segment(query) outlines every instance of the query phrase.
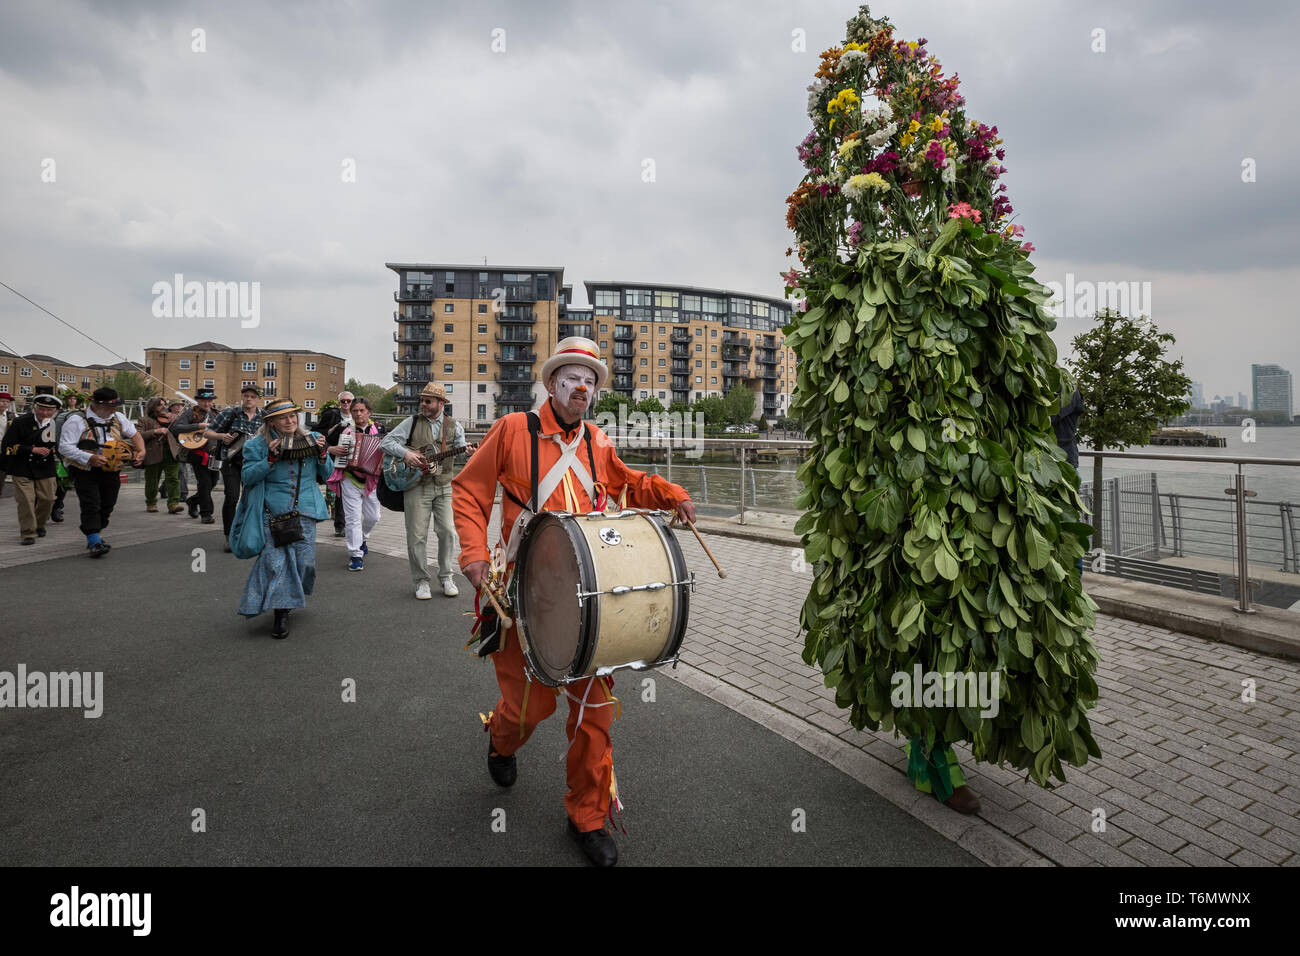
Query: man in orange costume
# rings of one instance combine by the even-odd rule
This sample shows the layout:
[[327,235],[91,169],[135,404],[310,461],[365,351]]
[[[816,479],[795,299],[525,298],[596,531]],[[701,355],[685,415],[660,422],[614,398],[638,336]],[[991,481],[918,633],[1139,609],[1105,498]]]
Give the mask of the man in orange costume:
[[[488,577],[490,565],[487,535],[497,483],[503,486],[502,543],[511,559],[518,542],[521,514],[532,495],[530,414],[539,418],[537,483],[542,510],[588,513],[625,494],[627,506],[673,510],[681,519],[694,521],[695,510],[686,490],[659,477],[627,468],[606,435],[591,423],[582,421],[609,375],[594,341],[573,336],[560,341],[540,372],[550,397],[539,410],[501,417],[452,484],[454,520],[462,545],[460,568],[477,590]],[[617,846],[603,825],[611,802],[612,750],[609,730],[613,717],[612,678],[594,678],[568,685],[569,697],[566,810],[569,830],[594,865],[611,866],[617,862]],[[498,785],[510,787],[517,777],[515,753],[528,739],[535,727],[554,712],[559,692],[527,679],[517,629],[513,627],[502,636],[502,649],[492,654],[501,695],[490,721],[489,773]],[[564,457],[569,467],[556,467]]]

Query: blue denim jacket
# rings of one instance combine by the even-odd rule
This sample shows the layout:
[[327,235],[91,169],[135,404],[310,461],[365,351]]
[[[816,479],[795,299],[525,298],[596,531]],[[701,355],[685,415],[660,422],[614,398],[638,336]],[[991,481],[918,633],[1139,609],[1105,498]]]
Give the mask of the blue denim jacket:
[[[285,513],[292,510],[294,493],[293,485],[300,461],[278,461],[273,464],[268,461],[268,445],[262,437],[256,436],[246,442],[243,449],[242,482],[247,493],[261,484],[266,507],[272,515]],[[329,455],[301,460],[302,469],[299,490],[298,511],[304,516],[325,521],[330,515],[318,483],[323,482],[332,474],[335,466]],[[311,432],[312,441],[319,437],[316,432]]]

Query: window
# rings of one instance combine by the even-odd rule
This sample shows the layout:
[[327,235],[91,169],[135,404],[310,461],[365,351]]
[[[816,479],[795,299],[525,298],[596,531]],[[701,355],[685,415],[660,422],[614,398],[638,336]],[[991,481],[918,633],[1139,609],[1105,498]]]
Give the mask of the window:
[[703,364],[704,363],[700,360],[696,360],[695,365],[696,368],[702,368]]
[[482,383],[478,383],[476,389],[477,393],[482,394],[486,394],[486,385]]
[[486,405],[480,404],[477,407],[477,419],[481,421],[486,419]]
[[19,373],[20,377],[25,377],[29,378],[32,377],[32,371],[30,367],[25,366],[20,368]]
[[715,337],[716,338],[718,334],[718,330],[715,328],[711,330],[711,337]]
[[718,367],[718,363],[715,359],[714,361],[711,361],[711,368],[717,369],[716,368]]
[[304,370],[308,372],[312,372],[316,371],[316,363],[309,362],[305,363]]
[[486,344],[479,344],[477,347],[477,354],[487,354],[488,349]]
[[25,385],[21,386],[20,385],[19,394],[23,396],[31,395],[33,390],[31,385]]
[[4,374],[6,375],[10,374],[10,365],[0,365],[0,374]]
[[204,370],[215,370],[215,360],[204,360]]
[[697,384],[701,384],[703,380],[702,376],[696,376],[695,379],[695,383]]
[[666,382],[666,377],[663,375],[659,375],[658,377],[658,381],[661,385],[662,384]]
[[[595,299],[594,306],[599,309],[607,307],[618,308],[621,304],[618,291],[607,290],[597,290],[595,293]],[[601,331],[607,331],[603,326]]]
[[455,286],[455,275],[454,271],[445,271],[445,279],[444,286],[446,294],[454,294]]
[[676,308],[679,303],[679,295],[675,292],[655,292],[655,305],[659,307],[665,307]]
[[648,391],[646,390],[641,390],[640,395],[641,398],[644,399],[648,397]]
[[187,378],[180,378],[178,384],[178,388],[182,390],[188,390],[190,387],[190,380]]
[[477,370],[478,374],[486,374],[487,370],[486,364],[477,364]]
[[661,336],[666,334],[666,329],[664,326],[660,326],[659,329],[659,333]]
[[267,377],[276,376],[276,363],[273,361],[267,361],[264,366],[264,375]]
[[648,359],[644,357],[640,359],[640,364],[643,368],[648,365]]
[[252,386],[256,387],[256,382],[252,380],[241,380],[241,390],[246,387]]
[[303,383],[306,390],[315,390],[316,386],[314,381],[307,381]]
[[[648,376],[646,375],[641,375],[640,378],[640,382],[644,383],[648,381]],[[645,395],[644,391],[643,393],[642,392],[643,396]]]
[[190,370],[190,359],[181,359],[179,362],[179,368],[182,370]]
[[215,383],[213,379],[205,379],[203,382],[203,387],[207,389],[215,389]]
[[662,358],[661,357],[658,361],[658,366],[662,367],[666,365],[666,359]]
[[488,330],[487,324],[478,324],[478,334],[486,334]]
[[712,347],[711,345],[711,352],[715,354],[718,352],[718,347],[717,345],[713,345]]
[[660,390],[658,394],[658,398],[662,399],[666,398],[666,392],[662,390]]
[[666,349],[666,343],[661,340],[658,344],[658,349],[662,351]]
[[640,328],[640,332],[644,334],[648,332],[648,326],[646,325],[641,325]]
[[648,343],[645,341],[640,341],[640,350],[648,350]]
[[444,313],[454,313],[454,303],[444,303]]
[[450,343],[446,343],[444,346],[444,353],[452,353],[454,350],[454,345]]
[[682,294],[680,300],[680,306],[682,310],[694,312],[700,311],[700,297],[696,295]]
[[[601,324],[600,329],[601,333],[608,333],[608,324]],[[598,293],[598,299],[600,294]]]
[[60,373],[58,379],[59,383],[67,383],[67,375],[64,373]]
[[711,377],[711,384],[716,385],[717,383],[717,378],[718,377],[715,376]]
[[444,385],[446,391],[449,395],[453,390],[454,386],[451,382]]
[[308,398],[303,401],[302,406],[304,408],[316,408],[316,399],[312,398]]
[[600,342],[600,346],[603,350],[609,348],[607,339]]
[[651,291],[631,290],[626,291],[626,304],[630,306],[651,306],[653,297]]
[[245,372],[256,372],[256,362],[244,361],[241,365],[241,370]]
[[444,323],[444,333],[450,333],[454,332],[454,323]]
[[486,303],[481,303],[477,305],[477,310],[478,314],[487,314],[487,307]]
[[703,348],[702,344],[696,343],[695,348],[697,352],[702,352]]
[[454,368],[453,364],[449,363],[445,363],[443,367],[443,374],[451,374],[454,372]]

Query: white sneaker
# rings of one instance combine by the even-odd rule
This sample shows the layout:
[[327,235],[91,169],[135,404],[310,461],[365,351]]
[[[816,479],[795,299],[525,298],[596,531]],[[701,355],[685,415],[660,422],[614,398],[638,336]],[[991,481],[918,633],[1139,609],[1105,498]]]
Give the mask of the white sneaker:
[[458,596],[459,590],[451,579],[446,579],[442,581],[442,586],[443,594],[448,597],[453,597]]
[[431,590],[429,582],[425,581],[420,583],[417,588],[415,593],[416,599],[425,600],[431,599]]

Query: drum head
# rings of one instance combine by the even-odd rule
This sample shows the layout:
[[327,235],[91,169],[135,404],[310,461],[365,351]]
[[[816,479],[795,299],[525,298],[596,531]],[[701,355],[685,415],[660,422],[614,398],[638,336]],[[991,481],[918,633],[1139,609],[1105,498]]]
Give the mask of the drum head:
[[521,545],[518,566],[518,591],[526,656],[537,677],[551,686],[556,686],[566,677],[571,675],[580,657],[585,615],[576,595],[578,585],[583,579],[578,556],[578,546],[564,521],[552,515],[538,515],[526,529],[526,536]]

